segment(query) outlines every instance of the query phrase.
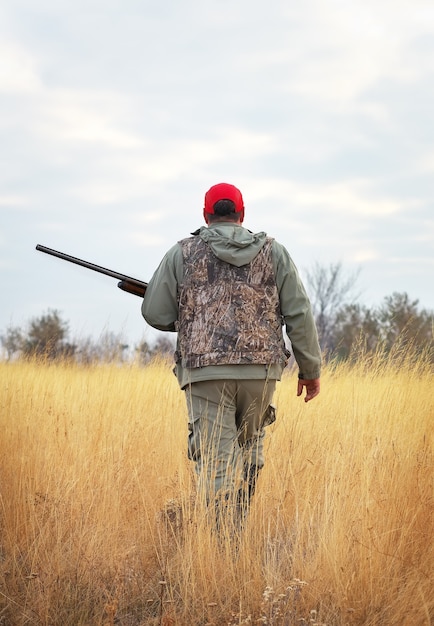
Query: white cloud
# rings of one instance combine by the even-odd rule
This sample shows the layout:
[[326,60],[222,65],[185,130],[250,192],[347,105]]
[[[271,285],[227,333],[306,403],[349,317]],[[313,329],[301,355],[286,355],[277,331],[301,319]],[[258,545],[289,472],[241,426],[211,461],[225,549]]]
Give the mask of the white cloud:
[[0,93],[13,94],[24,94],[34,92],[41,88],[41,82],[38,74],[39,66],[38,62],[34,55],[17,41],[10,41],[4,40],[0,42],[0,59],[2,60],[0,64]]
[[281,203],[284,197],[286,206],[307,210],[326,210],[328,214],[342,215],[344,217],[354,216],[369,217],[377,217],[394,214],[404,210],[407,206],[404,202],[393,198],[386,198],[372,188],[372,181],[366,180],[347,180],[337,183],[300,183],[295,181],[275,180],[266,180],[262,179],[258,181],[252,181],[249,185],[249,195],[255,198],[255,202],[274,201],[279,198]]
[[136,232],[129,235],[129,240],[134,244],[144,248],[155,247],[160,247],[166,243],[166,238],[152,234],[148,234],[141,232]]
[[143,140],[137,137],[135,133],[125,131],[120,128],[127,112],[121,97],[117,94],[109,92],[97,92],[63,89],[61,90],[46,90],[41,103],[42,121],[40,131],[44,134],[52,137],[59,141],[68,141],[90,143],[95,143],[115,149],[128,149],[143,146]]
[[296,193],[295,198],[296,202],[302,206],[312,206],[323,207],[331,213],[341,214],[349,218],[354,215],[365,216],[378,216],[391,215],[402,210],[402,205],[399,201],[392,199],[383,199],[369,192],[367,181],[346,181],[341,183],[328,184],[301,189]]
[[0,210],[4,207],[8,209],[12,207],[16,209],[21,207],[25,207],[28,203],[28,196],[16,194],[12,194],[8,195],[0,195]]
[[429,151],[419,159],[417,166],[418,170],[424,173],[434,173],[434,152]]
[[142,212],[139,213],[137,212],[129,215],[130,222],[134,224],[139,227],[140,226],[158,223],[166,220],[167,216],[167,212],[163,211],[154,211],[150,210],[152,211]]
[[[379,251],[372,248],[360,248],[355,250],[354,254],[352,256],[351,260],[356,263],[364,263],[374,261],[381,257]],[[357,242],[354,242],[356,245],[357,247]]]

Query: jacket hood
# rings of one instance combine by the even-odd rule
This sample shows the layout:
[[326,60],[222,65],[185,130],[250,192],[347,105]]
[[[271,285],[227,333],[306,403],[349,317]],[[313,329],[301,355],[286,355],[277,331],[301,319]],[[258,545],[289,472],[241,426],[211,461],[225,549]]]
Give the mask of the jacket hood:
[[228,222],[222,223],[221,222],[207,226],[203,226],[192,234],[199,236],[209,245],[213,253],[220,259],[237,267],[240,267],[249,263],[254,259],[265,244],[267,236],[265,232],[253,233],[242,226],[233,224]]

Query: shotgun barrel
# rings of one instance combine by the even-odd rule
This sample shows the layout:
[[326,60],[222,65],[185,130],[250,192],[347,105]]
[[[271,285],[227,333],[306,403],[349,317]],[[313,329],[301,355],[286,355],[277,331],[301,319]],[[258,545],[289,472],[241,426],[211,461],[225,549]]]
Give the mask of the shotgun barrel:
[[39,244],[35,246],[37,250],[64,260],[86,268],[87,269],[103,274],[119,280],[118,287],[123,290],[143,298],[146,290],[147,283],[101,266],[58,251]]

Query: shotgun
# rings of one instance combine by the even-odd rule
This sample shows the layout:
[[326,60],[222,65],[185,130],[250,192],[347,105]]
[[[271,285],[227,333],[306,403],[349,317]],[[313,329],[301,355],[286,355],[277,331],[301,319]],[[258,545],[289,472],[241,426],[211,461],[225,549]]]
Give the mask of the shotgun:
[[35,249],[69,262],[79,265],[93,271],[98,272],[119,280],[118,287],[122,290],[143,298],[147,287],[147,283],[120,273],[80,259],[76,257],[66,254],[38,244]]

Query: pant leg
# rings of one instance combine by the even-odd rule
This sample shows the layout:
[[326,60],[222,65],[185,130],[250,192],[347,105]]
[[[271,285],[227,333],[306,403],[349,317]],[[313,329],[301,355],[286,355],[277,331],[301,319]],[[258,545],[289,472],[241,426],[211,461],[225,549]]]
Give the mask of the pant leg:
[[264,456],[263,451],[265,431],[264,426],[271,421],[270,416],[273,410],[271,404],[275,389],[276,380],[238,380],[236,421],[238,433],[238,442],[243,454],[244,465],[253,465],[258,468],[262,468],[264,464]]
[[275,418],[274,408],[271,404],[276,384],[275,380],[247,380],[239,382],[237,408],[238,441],[241,452],[243,468],[243,480],[236,497],[239,523],[242,525],[248,513],[251,500],[255,492],[257,480],[264,463],[264,449],[265,426],[271,423]]
[[238,430],[236,422],[237,381],[233,380],[221,381],[204,381],[193,383],[186,388],[186,398],[189,416],[189,427],[188,452],[189,458],[195,462],[199,491],[206,496],[207,501],[211,501],[218,492],[222,496],[235,492],[241,480],[242,466],[242,457],[238,441]]

